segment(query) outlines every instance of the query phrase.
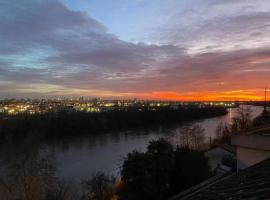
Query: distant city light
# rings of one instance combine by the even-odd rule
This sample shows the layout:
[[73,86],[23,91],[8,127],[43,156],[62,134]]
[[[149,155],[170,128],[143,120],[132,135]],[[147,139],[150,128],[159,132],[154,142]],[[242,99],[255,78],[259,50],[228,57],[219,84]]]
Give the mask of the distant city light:
[[210,106],[217,106],[229,108],[237,106],[235,102],[192,102],[158,101],[134,100],[113,100],[91,99],[86,99],[82,98],[77,99],[71,98],[73,99],[64,98],[66,99],[53,99],[31,100],[16,100],[12,99],[0,100],[0,113],[9,115],[26,114],[43,114],[51,112],[65,111],[70,112],[91,112],[95,113],[99,112],[118,111],[124,111],[129,108],[136,109],[134,110],[142,111],[146,109],[154,111],[167,107],[170,109],[175,110],[179,109],[181,107],[195,106],[199,108]]

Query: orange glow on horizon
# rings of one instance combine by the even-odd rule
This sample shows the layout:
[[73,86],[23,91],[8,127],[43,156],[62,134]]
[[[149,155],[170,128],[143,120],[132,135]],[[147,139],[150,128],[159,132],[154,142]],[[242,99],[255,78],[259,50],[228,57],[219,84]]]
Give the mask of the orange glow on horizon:
[[257,92],[250,91],[236,90],[232,90],[234,91],[213,92],[195,92],[183,94],[177,92],[169,91],[165,91],[146,93],[134,94],[139,98],[148,99],[167,100],[188,101],[260,101],[264,100],[264,98],[261,92],[255,91]]

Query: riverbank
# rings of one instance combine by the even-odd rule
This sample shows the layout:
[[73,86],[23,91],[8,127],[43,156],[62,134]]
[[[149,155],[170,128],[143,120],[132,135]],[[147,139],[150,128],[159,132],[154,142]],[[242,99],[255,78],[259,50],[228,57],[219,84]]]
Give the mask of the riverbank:
[[70,113],[66,112],[52,113],[41,115],[20,115],[2,119],[0,125],[0,139],[4,140],[13,138],[17,140],[33,134],[45,138],[61,138],[69,136],[76,136],[86,134],[98,134],[105,131],[120,131],[135,128],[146,127],[165,124],[169,123],[182,122],[211,118],[224,115],[228,112],[224,107],[208,107],[206,108],[183,108],[175,110],[169,109],[162,109],[155,111],[146,110],[140,111],[117,111],[100,113],[96,113],[74,112]]

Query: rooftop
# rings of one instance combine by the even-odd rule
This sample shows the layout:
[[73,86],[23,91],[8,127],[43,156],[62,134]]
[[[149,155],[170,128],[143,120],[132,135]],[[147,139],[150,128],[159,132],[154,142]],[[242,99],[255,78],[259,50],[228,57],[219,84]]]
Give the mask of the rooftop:
[[237,173],[216,176],[209,179],[200,184],[193,187],[173,197],[169,200],[216,200],[230,200],[247,199],[251,200],[260,199],[270,199],[270,159],[267,159],[259,163]]

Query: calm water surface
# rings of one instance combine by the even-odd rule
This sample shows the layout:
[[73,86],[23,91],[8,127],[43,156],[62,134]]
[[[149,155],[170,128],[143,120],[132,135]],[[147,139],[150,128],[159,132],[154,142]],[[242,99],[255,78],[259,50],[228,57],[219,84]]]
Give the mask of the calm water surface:
[[[136,149],[140,151],[145,151],[149,141],[162,137],[166,137],[173,140],[177,135],[177,131],[183,125],[176,125],[168,127],[160,127],[148,129],[143,129],[120,132],[109,132],[105,134],[86,136],[75,139],[69,139],[56,141],[47,145],[47,148],[54,153],[57,166],[57,172],[58,176],[70,179],[78,180],[84,178],[90,177],[94,173],[100,171],[110,174],[119,175],[119,170],[124,157],[130,152]],[[228,114],[220,117],[212,118],[194,122],[195,123],[201,124],[205,131],[206,138],[215,137],[215,129],[219,123],[230,123],[237,113],[236,109],[231,109]],[[255,117],[259,115],[262,111],[261,107],[252,106],[252,116]]]

